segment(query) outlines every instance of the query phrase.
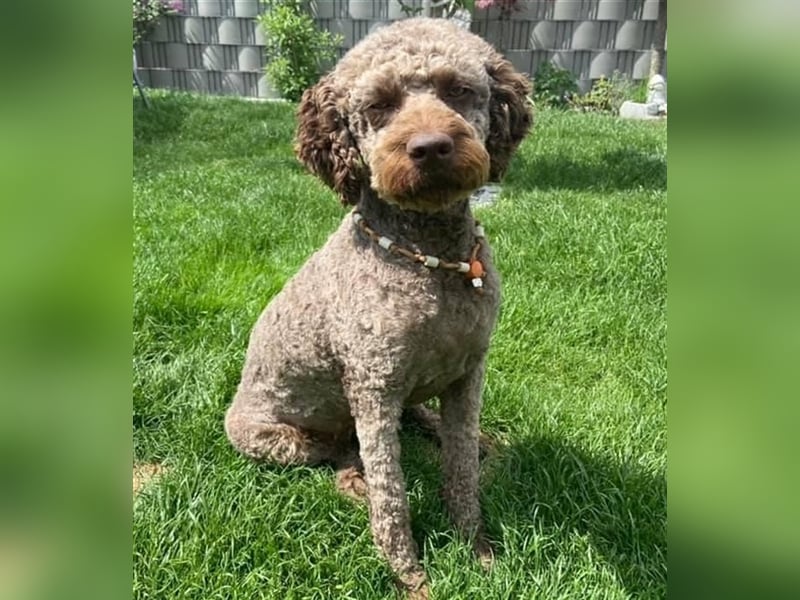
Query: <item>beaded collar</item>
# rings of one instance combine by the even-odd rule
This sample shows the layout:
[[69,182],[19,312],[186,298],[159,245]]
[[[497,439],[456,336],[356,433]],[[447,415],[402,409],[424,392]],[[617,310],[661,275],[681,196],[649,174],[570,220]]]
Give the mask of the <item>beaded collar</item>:
[[358,211],[352,210],[352,217],[354,222],[365,234],[382,248],[393,254],[398,254],[413,262],[420,263],[424,266],[431,269],[438,268],[462,273],[478,293],[483,293],[483,279],[485,275],[485,268],[477,257],[481,247],[481,241],[485,236],[484,229],[477,220],[475,224],[475,233],[476,241],[467,262],[449,262],[435,256],[427,255],[407,249],[399,245],[393,240],[376,232],[365,221],[362,215]]

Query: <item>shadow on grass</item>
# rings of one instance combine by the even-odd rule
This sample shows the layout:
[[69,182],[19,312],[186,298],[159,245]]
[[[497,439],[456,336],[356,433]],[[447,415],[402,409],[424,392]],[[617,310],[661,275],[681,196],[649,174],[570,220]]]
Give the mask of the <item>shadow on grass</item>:
[[[548,565],[563,564],[562,551],[567,561],[582,560],[584,550],[574,546],[577,537],[587,541],[600,561],[611,568],[629,596],[635,598],[666,598],[666,479],[662,476],[653,476],[632,463],[621,464],[592,456],[569,444],[553,439],[533,438],[502,447],[482,461],[482,504],[488,535],[494,542],[499,562],[506,556],[516,561],[539,560]],[[438,445],[427,436],[412,428],[401,433],[403,464],[410,498],[414,536],[421,550],[432,541],[438,547],[452,543],[454,533],[439,495],[441,475]],[[541,535],[544,543],[537,559],[530,559],[534,539],[504,541],[503,529],[523,532],[526,537]],[[366,511],[365,507],[336,494],[341,511]],[[270,477],[288,468],[263,463],[258,470]],[[327,465],[311,468],[326,470],[334,479],[334,468]],[[388,594],[393,589],[388,577],[384,583]],[[563,577],[571,577],[568,569]]]
[[595,457],[559,440],[538,438],[523,440],[503,449],[484,466],[483,493],[489,533],[499,540],[500,526],[534,525],[534,530],[562,539],[568,544],[567,536],[576,534],[588,538],[589,542],[615,570],[620,581],[632,597],[666,597],[666,481],[664,476],[653,476],[632,463],[622,464]]
[[504,185],[531,188],[542,190],[560,189],[605,191],[634,189],[665,190],[667,186],[667,166],[665,157],[627,149],[619,149],[601,154],[593,160],[576,160],[569,157],[556,155],[518,156],[513,167],[504,180]]
[[[567,548],[575,542],[575,536],[583,537],[615,572],[618,580],[631,597],[666,598],[666,481],[664,476],[652,476],[633,463],[621,464],[592,456],[573,446],[554,439],[526,439],[502,448],[482,462],[482,503],[488,534],[495,542],[498,558],[527,550],[502,546],[503,529],[539,532],[553,543],[547,543],[542,553],[548,564],[557,564],[559,548]],[[431,460],[432,442],[422,442],[418,435],[405,433],[403,437],[404,450],[410,441],[415,447],[403,461],[407,477],[418,482],[423,490],[414,510],[415,537],[422,547],[424,538],[451,530],[438,495],[440,480],[438,460]]]

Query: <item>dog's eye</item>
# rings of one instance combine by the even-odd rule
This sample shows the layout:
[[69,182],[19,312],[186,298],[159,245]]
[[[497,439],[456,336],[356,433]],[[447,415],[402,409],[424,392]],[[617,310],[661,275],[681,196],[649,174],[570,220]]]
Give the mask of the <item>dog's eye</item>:
[[369,105],[368,108],[369,110],[382,111],[388,110],[394,106],[390,102],[382,101],[378,101],[380,102],[375,102]]
[[470,94],[472,90],[468,87],[464,86],[454,86],[447,91],[447,97],[451,99],[459,99],[464,97]]

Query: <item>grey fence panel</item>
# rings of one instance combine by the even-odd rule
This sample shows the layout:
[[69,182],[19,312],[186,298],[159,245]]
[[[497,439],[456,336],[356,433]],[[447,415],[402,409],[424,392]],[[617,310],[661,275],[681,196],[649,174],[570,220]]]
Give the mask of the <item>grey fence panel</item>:
[[[541,64],[549,61],[574,73],[582,90],[588,90],[597,78],[619,72],[635,80],[645,79],[649,75],[650,46],[653,40],[659,0],[530,0],[519,2],[517,10],[505,15],[496,9],[474,10],[470,29],[491,43],[507,56],[516,68],[533,76]],[[260,0],[184,0],[183,14],[163,18],[151,35],[136,46],[138,72],[144,86],[262,98],[275,98],[279,96],[265,77],[264,37],[254,18],[266,9]],[[308,0],[307,6],[319,27],[342,35],[343,42],[338,54],[342,55],[376,27],[408,16],[399,0]],[[405,0],[404,5],[420,8],[423,0]]]

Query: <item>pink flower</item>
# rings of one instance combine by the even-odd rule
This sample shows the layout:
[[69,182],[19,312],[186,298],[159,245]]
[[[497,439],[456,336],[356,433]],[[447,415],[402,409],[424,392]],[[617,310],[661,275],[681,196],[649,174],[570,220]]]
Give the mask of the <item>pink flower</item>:
[[485,10],[492,8],[497,8],[503,12],[509,12],[517,8],[517,0],[477,0],[475,5],[479,8]]

